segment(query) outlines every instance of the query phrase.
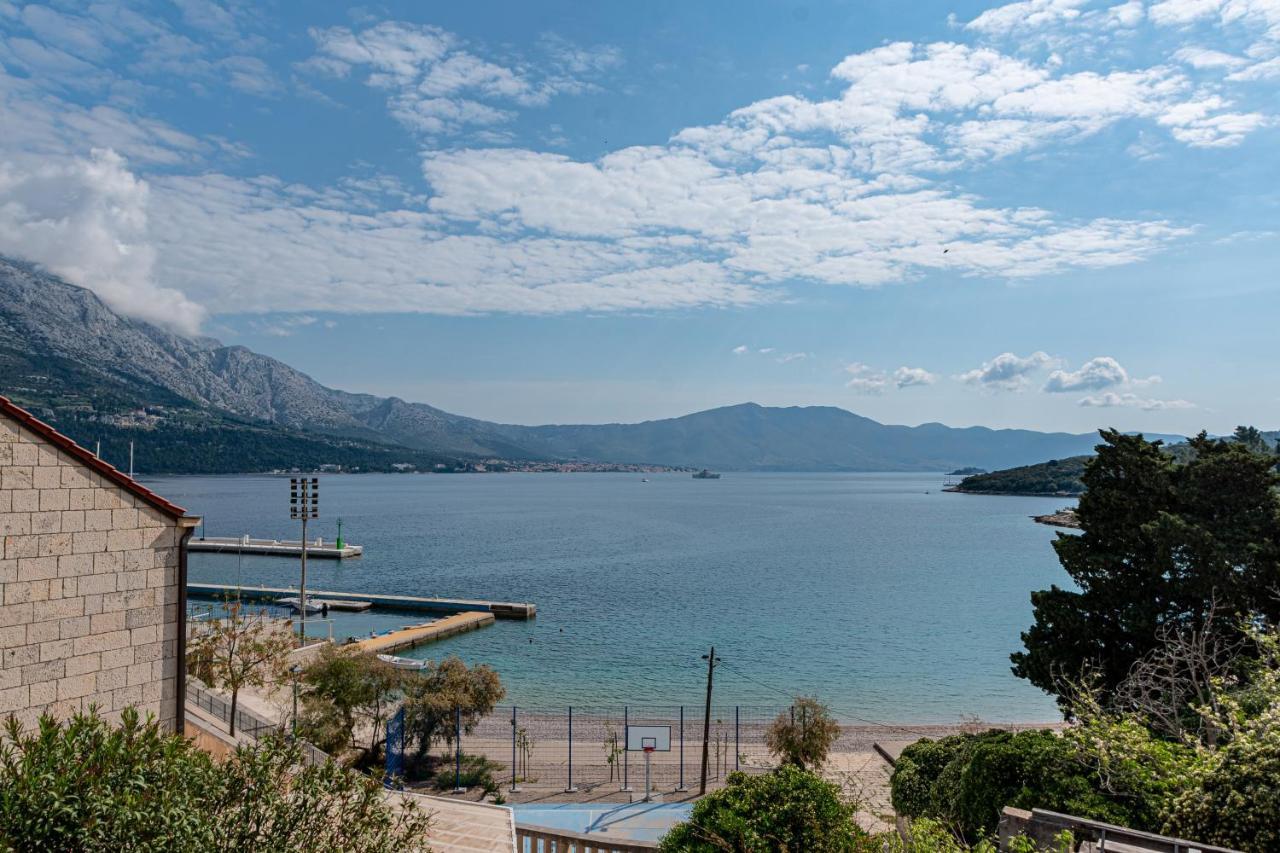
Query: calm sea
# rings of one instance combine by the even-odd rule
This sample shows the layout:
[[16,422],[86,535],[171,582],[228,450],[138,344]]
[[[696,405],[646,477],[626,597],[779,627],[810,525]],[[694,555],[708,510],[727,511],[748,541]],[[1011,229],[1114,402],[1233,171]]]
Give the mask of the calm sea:
[[[321,519],[311,532],[332,539],[340,516],[346,540],[366,546],[364,558],[342,562],[310,561],[309,588],[530,601],[539,607],[536,622],[506,622],[416,651],[433,659],[448,653],[495,666],[508,686],[510,700],[531,708],[701,702],[706,677],[701,657],[713,643],[725,663],[717,672],[717,704],[782,705],[790,693],[818,694],[847,721],[951,722],[970,714],[1001,721],[1048,721],[1057,717],[1047,696],[1010,675],[1008,660],[1030,618],[1029,591],[1068,581],[1049,546],[1055,532],[1027,518],[1062,506],[1063,500],[943,494],[941,474],[727,474],[719,481],[697,481],[686,475],[558,474],[324,476]],[[298,524],[289,521],[287,477],[152,477],[148,485],[207,520],[207,535],[298,538]],[[193,553],[190,563],[192,581],[284,586],[298,583],[295,559]],[[347,616],[338,629],[351,635],[406,624],[413,616]]]

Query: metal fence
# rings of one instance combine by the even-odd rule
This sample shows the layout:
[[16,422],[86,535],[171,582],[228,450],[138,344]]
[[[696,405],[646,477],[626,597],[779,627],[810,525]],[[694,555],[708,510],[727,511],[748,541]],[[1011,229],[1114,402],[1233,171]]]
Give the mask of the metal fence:
[[[186,700],[217,719],[229,725],[231,718],[231,708],[229,700],[208,690],[199,680],[188,677],[186,685]],[[267,735],[287,732],[285,726],[268,720],[239,705],[235,715],[235,730],[255,740]],[[304,761],[309,765],[325,764],[329,759],[329,755],[305,740],[297,740]]]
[[[532,789],[543,792],[606,791],[611,787],[620,792],[643,791],[648,760],[650,784],[655,792],[699,790],[703,752],[704,707],[686,706],[623,706],[615,708],[566,708],[559,711],[533,711],[505,705],[460,732],[460,751],[467,755],[482,756],[500,768],[493,775],[509,790]],[[765,732],[782,708],[750,706],[713,706],[706,741],[707,777],[709,786],[720,783],[735,769],[754,774],[775,766],[765,743]],[[670,728],[670,749],[648,753],[627,750],[627,729],[638,726],[664,726]],[[453,758],[459,745],[452,730],[446,748]]]

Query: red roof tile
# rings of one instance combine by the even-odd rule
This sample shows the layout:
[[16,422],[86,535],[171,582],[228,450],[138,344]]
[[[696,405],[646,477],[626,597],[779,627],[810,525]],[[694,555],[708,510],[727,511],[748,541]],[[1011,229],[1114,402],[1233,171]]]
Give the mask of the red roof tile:
[[13,403],[0,394],[0,413],[7,416],[112,482],[168,515],[177,518],[186,517],[186,510],[165,499],[79,445],[49,425],[41,421],[29,412]]

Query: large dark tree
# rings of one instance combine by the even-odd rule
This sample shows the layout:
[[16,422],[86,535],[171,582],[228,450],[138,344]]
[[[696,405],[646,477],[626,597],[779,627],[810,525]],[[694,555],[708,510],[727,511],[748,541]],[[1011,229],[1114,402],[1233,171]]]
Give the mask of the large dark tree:
[[1252,452],[1246,444],[1213,440],[1203,434],[1191,440],[1187,462],[1176,465],[1155,442],[1113,431],[1102,431],[1103,442],[1083,475],[1086,491],[1077,505],[1081,534],[1060,534],[1053,545],[1065,570],[1076,583],[1077,591],[1054,587],[1031,594],[1036,622],[1021,636],[1026,650],[1012,655],[1013,673],[1062,698],[1063,679],[1077,679],[1087,670],[1105,696],[1126,677],[1134,663],[1157,645],[1161,627],[1173,623],[1201,625],[1211,616],[1223,631],[1233,631],[1243,617],[1258,614],[1274,619],[1280,612],[1280,506],[1273,458]]

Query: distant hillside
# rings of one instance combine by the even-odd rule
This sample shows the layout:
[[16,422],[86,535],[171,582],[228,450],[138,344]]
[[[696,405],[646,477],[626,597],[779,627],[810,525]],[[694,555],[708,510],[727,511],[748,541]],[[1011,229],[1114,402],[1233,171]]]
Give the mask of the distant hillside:
[[[1047,462],[995,471],[967,477],[950,490],[966,493],[1009,494],[1033,496],[1077,496],[1086,490],[1081,479],[1086,464],[1093,455],[1089,454],[1065,459],[1055,459]],[[1224,440],[1244,442],[1254,452],[1280,456],[1280,431],[1260,431],[1255,428],[1242,426]],[[1186,441],[1165,443],[1163,451],[1177,463],[1187,462],[1193,455],[1192,446]]]
[[967,493],[990,494],[1010,494],[1034,496],[1053,496],[1066,497],[1077,496],[1085,490],[1080,478],[1091,455],[1082,455],[965,477],[953,490]]
[[276,359],[208,338],[189,339],[114,313],[92,293],[24,263],[0,258],[0,391],[89,445],[102,440],[106,448],[136,440],[143,471],[246,471],[327,464],[383,470],[397,464],[465,469],[493,461],[610,463],[760,471],[949,471],[965,465],[989,470],[1089,452],[1096,435],[949,427],[936,422],[914,427],[886,425],[835,407],[769,408],[750,403],[635,424],[525,426],[494,423],[452,414],[425,404],[329,388]]

